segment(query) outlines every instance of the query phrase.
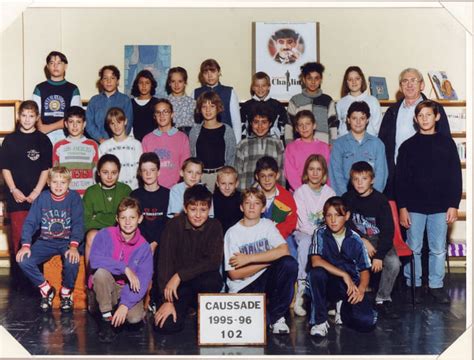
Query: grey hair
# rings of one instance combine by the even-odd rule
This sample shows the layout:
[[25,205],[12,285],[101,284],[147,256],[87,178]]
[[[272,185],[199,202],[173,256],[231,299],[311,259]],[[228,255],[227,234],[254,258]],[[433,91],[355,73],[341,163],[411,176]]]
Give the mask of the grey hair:
[[403,70],[402,71],[399,76],[399,84],[401,84],[402,79],[405,74],[411,72],[413,72],[417,74],[418,79],[422,82],[424,82],[423,76],[421,72],[418,69],[414,68],[407,68]]

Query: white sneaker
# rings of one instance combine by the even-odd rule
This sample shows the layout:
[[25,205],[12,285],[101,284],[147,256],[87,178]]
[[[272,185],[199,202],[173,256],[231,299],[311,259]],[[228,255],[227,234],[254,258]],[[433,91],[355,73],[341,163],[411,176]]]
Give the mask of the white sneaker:
[[342,303],[342,300],[341,300],[336,303],[335,322],[336,325],[341,325],[343,324],[340,312]]
[[324,337],[327,335],[329,327],[329,323],[327,321],[323,322],[325,323],[317,324],[311,327],[310,334],[312,336],[317,336]]
[[303,317],[304,315],[305,317],[307,313],[305,309],[303,308],[304,300],[302,296],[300,297],[297,293],[297,297],[295,299],[293,310],[295,314],[295,315]]
[[273,334],[287,334],[291,331],[286,323],[286,322],[284,317],[279,318],[274,324],[270,325],[270,329],[271,329]]

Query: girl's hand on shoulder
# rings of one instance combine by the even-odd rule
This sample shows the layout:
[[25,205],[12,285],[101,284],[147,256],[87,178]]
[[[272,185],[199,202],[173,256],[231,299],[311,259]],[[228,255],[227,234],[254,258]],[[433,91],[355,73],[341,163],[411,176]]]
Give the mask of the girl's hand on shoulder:
[[447,224],[451,224],[455,222],[457,220],[458,216],[458,209],[456,208],[451,208],[453,207],[449,208],[448,208],[446,216],[446,220]]

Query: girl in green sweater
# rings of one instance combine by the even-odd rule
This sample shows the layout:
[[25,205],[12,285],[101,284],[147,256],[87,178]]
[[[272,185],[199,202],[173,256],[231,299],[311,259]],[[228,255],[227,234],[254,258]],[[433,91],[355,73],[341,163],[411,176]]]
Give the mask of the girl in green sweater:
[[131,188],[127,185],[118,181],[121,165],[119,160],[115,155],[109,154],[105,154],[98,161],[96,177],[97,184],[90,186],[86,191],[83,198],[84,208],[84,217],[86,237],[85,255],[86,265],[89,265],[89,256],[91,247],[95,236],[98,231],[103,228],[115,225],[116,219],[116,213],[118,205],[122,199],[130,194]]

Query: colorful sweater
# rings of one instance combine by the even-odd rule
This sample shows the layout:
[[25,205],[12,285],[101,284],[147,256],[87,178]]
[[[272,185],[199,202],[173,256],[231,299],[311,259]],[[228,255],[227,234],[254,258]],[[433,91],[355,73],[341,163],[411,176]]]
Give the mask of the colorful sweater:
[[108,226],[113,226],[117,220],[115,218],[118,205],[122,199],[130,194],[131,189],[128,185],[118,182],[113,189],[106,189],[102,188],[101,184],[96,184],[88,188],[85,193],[83,198],[84,210],[84,223],[86,232],[92,229],[101,229]]
[[121,166],[118,180],[128,185],[133,189],[138,188],[137,170],[140,157],[143,151],[141,143],[132,137],[127,137],[124,141],[118,142],[113,138],[104,141],[99,147],[99,157],[105,154],[114,154],[120,161]]
[[[259,159],[264,156],[270,156],[275,158],[280,169],[283,167],[283,162],[284,146],[282,141],[278,138],[270,137],[268,134],[263,137],[256,137],[255,135],[251,135],[241,141],[238,145],[235,158],[235,167],[239,175],[239,189],[243,190],[251,186],[255,182],[254,173],[256,164]],[[284,185],[284,177],[280,175],[280,183]]]
[[129,310],[145,297],[153,272],[153,259],[150,247],[146,240],[142,237],[139,229],[137,229],[134,237],[127,242],[123,237],[118,226],[105,228],[98,232],[91,247],[90,258],[90,265],[92,270],[96,270],[102,268],[110,272],[113,276],[123,278],[125,277],[125,268],[128,267],[135,273],[139,280],[140,284],[140,292],[133,292],[130,288],[128,284],[123,287],[120,294],[120,305],[125,305]]
[[96,142],[90,139],[83,137],[79,139],[73,139],[69,137],[67,139],[61,140],[54,145],[53,152],[53,166],[59,165],[68,168],[71,172],[72,177],[70,185],[70,189],[78,191],[81,196],[83,196],[87,188],[95,184],[94,176],[95,174],[95,170],[98,160],[98,147]]
[[286,178],[289,183],[291,189],[294,190],[301,186],[304,167],[306,160],[311,154],[320,154],[325,158],[327,165],[329,165],[330,153],[329,145],[322,141],[315,139],[311,142],[306,142],[300,139],[298,139],[287,145],[284,156],[284,173]]
[[294,199],[297,206],[297,214],[298,216],[297,229],[302,232],[309,235],[313,235],[314,231],[322,224],[324,223],[323,208],[326,200],[335,195],[334,189],[325,184],[318,193],[306,184],[302,184],[294,193]]
[[285,239],[295,230],[297,223],[297,207],[295,202],[291,193],[278,184],[276,184],[277,193],[272,203],[267,205],[266,209],[262,217],[273,220],[276,224],[277,228]]
[[30,246],[32,241],[32,237],[39,228],[41,230],[39,239],[51,241],[67,241],[73,246],[78,246],[82,241],[84,236],[83,213],[83,206],[80,195],[73,190],[67,192],[63,200],[54,200],[50,191],[45,189],[33,203],[23,226],[21,241],[22,245]]
[[142,141],[143,152],[153,152],[157,154],[160,160],[160,169],[159,184],[165,187],[170,188],[179,182],[180,172],[183,162],[190,157],[190,149],[188,137],[184,133],[179,131],[175,128],[171,128],[168,132],[163,132],[157,129],[145,136]]

